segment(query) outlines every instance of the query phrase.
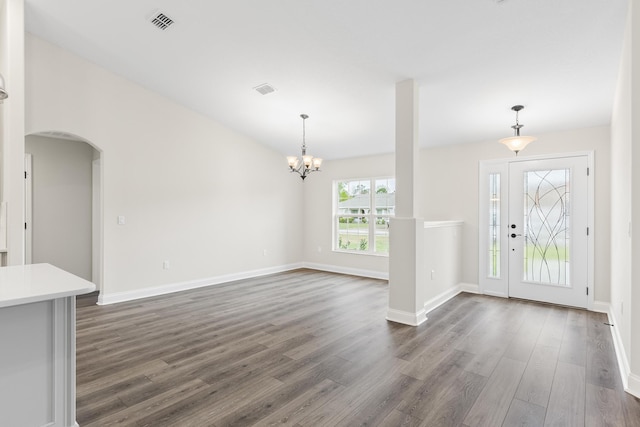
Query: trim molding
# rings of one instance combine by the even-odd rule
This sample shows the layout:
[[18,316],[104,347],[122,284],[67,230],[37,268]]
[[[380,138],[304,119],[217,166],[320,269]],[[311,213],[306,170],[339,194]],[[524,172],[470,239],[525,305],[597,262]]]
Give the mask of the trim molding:
[[426,311],[423,309],[415,313],[392,309],[388,309],[386,319],[393,322],[400,323],[411,326],[417,326],[423,323],[427,320]]
[[508,298],[510,297],[506,294],[499,292],[490,291],[484,290],[486,291],[481,292],[485,295],[502,298]]
[[463,291],[461,285],[457,285],[441,293],[433,298],[429,300],[424,303],[424,308],[425,314],[430,312],[454,297]]
[[308,262],[301,263],[302,268],[307,268],[317,270],[358,276],[378,279],[387,280],[390,278],[388,272],[382,272],[371,270],[352,268],[333,265],[320,264],[316,263]]
[[[590,311],[608,314],[609,316],[610,310],[610,303],[601,301],[593,301],[592,308],[591,306]],[[609,322],[612,323],[615,325],[615,322]],[[610,320],[612,320],[610,315]]]
[[625,389],[627,392],[638,398],[640,398],[640,376],[632,373],[629,373],[628,380],[628,385]]
[[478,284],[460,282],[459,285],[461,292],[464,292],[476,294],[481,294]]
[[614,314],[610,303],[598,301],[594,301],[593,307],[592,311],[597,311],[606,313],[609,321],[614,326],[610,328],[613,340],[617,360],[623,387],[626,392],[636,397],[640,398],[640,376],[637,375],[631,372],[630,367],[624,348],[622,338],[620,335],[619,328],[614,325],[619,324]]
[[207,278],[169,284],[153,287],[121,292],[112,293],[105,295],[101,292],[98,298],[98,305],[106,305],[167,294],[209,286],[222,284],[233,281],[257,277],[301,268],[305,268],[304,263],[289,264],[261,269],[229,274]]

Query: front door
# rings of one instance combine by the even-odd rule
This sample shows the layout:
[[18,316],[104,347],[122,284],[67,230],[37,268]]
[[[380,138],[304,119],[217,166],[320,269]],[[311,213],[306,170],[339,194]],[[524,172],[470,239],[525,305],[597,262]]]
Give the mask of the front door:
[[509,271],[509,296],[580,307],[587,307],[588,261],[588,201],[587,156],[542,160],[512,162],[509,168],[509,217],[508,243]]
[[585,308],[588,304],[590,242],[589,233],[589,155],[578,155],[548,159],[516,159],[508,161],[491,162],[481,165],[481,212],[481,221],[489,225],[489,232],[483,231],[480,240],[481,249],[488,248],[489,257],[481,252],[480,286],[483,293],[527,299]]

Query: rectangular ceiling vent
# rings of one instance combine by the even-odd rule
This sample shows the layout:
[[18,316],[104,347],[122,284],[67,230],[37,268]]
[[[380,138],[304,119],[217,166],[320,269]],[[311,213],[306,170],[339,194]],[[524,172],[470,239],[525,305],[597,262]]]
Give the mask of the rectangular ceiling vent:
[[161,30],[167,30],[175,21],[162,12],[156,11],[151,16],[149,19],[151,23]]
[[254,89],[259,93],[263,95],[267,95],[267,94],[275,92],[276,90],[274,87],[266,83],[255,87]]

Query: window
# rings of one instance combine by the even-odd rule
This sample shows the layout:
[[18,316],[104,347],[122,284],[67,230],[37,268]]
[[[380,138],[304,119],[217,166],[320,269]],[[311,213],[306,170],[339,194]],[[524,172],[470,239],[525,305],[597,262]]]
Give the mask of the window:
[[500,267],[500,232],[501,228],[500,217],[500,173],[491,173],[489,176],[489,236],[488,242],[489,246],[488,269],[488,277],[499,279],[501,274]]
[[334,216],[334,250],[361,253],[389,254],[389,220],[395,213],[395,178],[372,178],[368,179],[338,181],[334,182],[335,205]]

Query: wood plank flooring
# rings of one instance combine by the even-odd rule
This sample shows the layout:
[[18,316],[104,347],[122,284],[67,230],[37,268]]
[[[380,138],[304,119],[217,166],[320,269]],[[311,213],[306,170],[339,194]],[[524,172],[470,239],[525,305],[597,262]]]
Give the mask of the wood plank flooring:
[[280,425],[303,426],[617,426],[640,427],[640,401],[623,392],[606,315],[524,301],[461,294],[429,314],[428,321],[417,328],[386,322],[387,282],[309,270],[296,271],[109,306],[93,306],[91,297],[77,299],[77,420],[82,427],[119,425],[136,426],[259,426]]

